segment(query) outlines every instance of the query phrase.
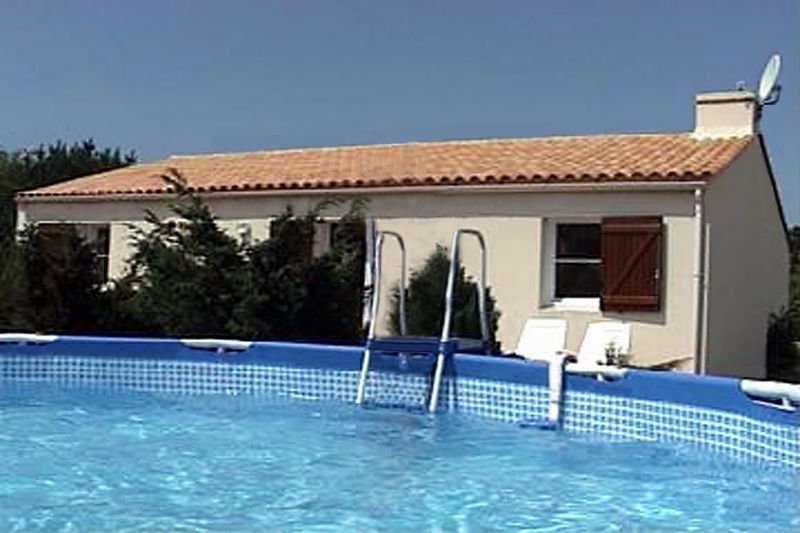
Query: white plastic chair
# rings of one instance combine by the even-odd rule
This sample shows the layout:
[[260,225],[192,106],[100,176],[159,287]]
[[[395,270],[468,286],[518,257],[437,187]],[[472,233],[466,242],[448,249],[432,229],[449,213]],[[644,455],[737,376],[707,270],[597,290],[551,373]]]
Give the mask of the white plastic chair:
[[630,324],[617,321],[606,321],[589,323],[579,351],[575,356],[579,365],[594,365],[606,363],[606,348],[611,345],[622,355],[628,355],[630,347]]
[[531,318],[526,321],[515,353],[529,360],[536,360],[549,361],[559,352],[563,351],[565,344],[567,323],[565,319]]

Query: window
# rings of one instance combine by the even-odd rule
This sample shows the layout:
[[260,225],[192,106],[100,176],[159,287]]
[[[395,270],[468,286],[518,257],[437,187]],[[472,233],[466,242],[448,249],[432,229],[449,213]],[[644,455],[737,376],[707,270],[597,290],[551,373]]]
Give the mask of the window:
[[314,223],[314,230],[312,250],[313,257],[318,258],[330,251],[332,245],[333,233],[332,229],[333,223],[325,221]]
[[78,234],[95,254],[98,273],[102,282],[108,281],[109,275],[110,234],[110,226],[107,224],[76,224],[75,228]]
[[543,293],[546,304],[564,308],[621,312],[653,312],[661,310],[661,278],[663,227],[662,219],[656,216],[646,217],[607,217],[597,221],[581,219],[546,221],[544,234]]
[[80,237],[83,241],[94,253],[99,277],[101,282],[105,283],[109,278],[110,232],[110,225],[97,223],[82,224],[42,223],[39,227],[39,232],[42,238],[42,244],[52,255],[63,256],[67,254],[72,241],[76,236]]
[[249,245],[252,240],[252,228],[250,223],[246,222],[238,222],[235,227],[235,233],[239,240],[241,244],[245,245]]
[[557,299],[572,298],[599,298],[602,288],[601,269],[602,265],[601,252],[601,229],[599,224],[587,223],[560,223],[556,225],[555,279],[553,296]]
[[293,239],[293,245],[297,246],[298,253],[311,258],[319,258],[329,252],[335,247],[343,247],[354,246],[363,248],[365,244],[365,234],[366,230],[363,221],[325,220],[314,222],[311,227],[305,226],[303,220],[291,219],[282,222],[272,221],[270,225],[270,233],[271,237],[287,232]]

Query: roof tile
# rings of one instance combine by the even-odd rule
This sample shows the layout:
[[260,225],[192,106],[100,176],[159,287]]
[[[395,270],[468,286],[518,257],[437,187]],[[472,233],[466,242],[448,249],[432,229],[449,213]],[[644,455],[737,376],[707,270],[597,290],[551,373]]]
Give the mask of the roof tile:
[[92,175],[21,193],[20,197],[83,196],[172,193],[175,188],[162,177],[173,171],[179,172],[190,191],[204,192],[285,189],[321,189],[383,187],[409,187],[421,185],[451,185],[468,186],[476,184],[668,181],[704,180],[726,167],[751,141],[752,137],[699,140],[686,133],[628,134],[430,142],[298,149],[172,157]]

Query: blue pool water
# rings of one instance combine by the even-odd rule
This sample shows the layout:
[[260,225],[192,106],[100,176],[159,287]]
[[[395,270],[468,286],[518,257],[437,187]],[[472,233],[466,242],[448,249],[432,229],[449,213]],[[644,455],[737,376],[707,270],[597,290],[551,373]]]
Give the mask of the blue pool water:
[[448,414],[433,418],[396,411],[362,410],[346,404],[292,402],[273,399],[217,396],[190,397],[94,392],[38,386],[5,385],[0,390],[0,531],[681,531],[800,531],[800,484],[794,469],[739,463],[690,449],[657,444],[604,442]]

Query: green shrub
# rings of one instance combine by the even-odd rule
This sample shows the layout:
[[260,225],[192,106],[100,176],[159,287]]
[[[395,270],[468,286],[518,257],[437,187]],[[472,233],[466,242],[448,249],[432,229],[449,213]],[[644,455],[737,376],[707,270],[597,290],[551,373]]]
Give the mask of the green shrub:
[[364,251],[364,225],[360,204],[354,204],[348,214],[337,224],[331,249],[320,257],[312,257],[314,225],[329,204],[321,204],[301,217],[297,217],[290,207],[273,222],[270,238],[249,248],[247,252],[248,270],[245,295],[236,313],[235,330],[236,335],[257,338],[298,338],[320,340],[356,340],[360,334]]
[[[441,333],[444,315],[444,301],[450,260],[445,247],[437,245],[436,249],[426,260],[422,267],[411,274],[406,294],[407,334],[438,337]],[[474,338],[481,338],[479,313],[478,312],[477,283],[466,276],[464,266],[458,265],[454,289],[454,306],[451,331],[453,335]],[[486,287],[486,305],[491,342],[495,343],[497,326],[500,313],[489,288]],[[392,291],[390,301],[389,328],[392,334],[398,335],[400,331],[399,288],[395,286]]]
[[130,262],[130,272],[121,282],[119,291],[125,291],[129,298],[117,298],[118,309],[126,311],[135,322],[151,333],[186,336],[221,336],[229,334],[233,313],[244,295],[246,278],[244,257],[239,243],[220,229],[209,209],[197,197],[188,195],[170,208],[178,220],[162,220],[150,211],[145,215],[150,228],[136,230],[133,238],[135,251]]
[[0,331],[20,331],[30,329],[31,325],[28,319],[28,312],[29,308],[26,271],[23,253],[21,248],[13,238],[9,237],[4,239],[0,238],[0,285]]
[[233,336],[251,338],[301,338],[334,341],[355,341],[360,336],[364,253],[364,223],[361,204],[354,203],[349,212],[337,223],[331,249],[319,258],[312,255],[315,225],[330,203],[323,203],[300,217],[289,208],[273,222],[270,239],[247,246],[221,230],[209,208],[197,197],[186,193],[178,173],[164,178],[180,192],[179,201],[171,206],[171,217],[163,220],[150,211],[146,215],[147,226],[133,229],[133,253],[125,277],[103,284],[95,252],[80,238],[75,228],[69,224],[32,226],[16,241],[12,238],[0,239],[0,330],[99,332],[184,336]]
[[74,227],[67,225],[28,227],[22,234],[20,242],[27,281],[28,320],[32,328],[38,331],[93,331],[99,329],[103,306],[102,281],[95,253],[78,234]]
[[770,379],[785,381],[800,381],[800,356],[797,349],[797,343],[800,338],[800,308],[789,308],[779,313],[771,316],[768,329],[767,342],[767,374]]

